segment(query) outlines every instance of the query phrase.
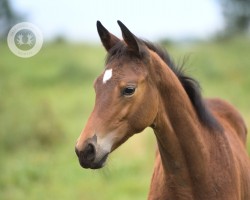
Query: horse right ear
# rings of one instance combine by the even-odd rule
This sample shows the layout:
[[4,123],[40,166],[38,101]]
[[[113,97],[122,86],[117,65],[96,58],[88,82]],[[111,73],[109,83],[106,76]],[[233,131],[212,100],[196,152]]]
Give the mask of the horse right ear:
[[101,23],[100,21],[97,21],[97,30],[103,45],[108,52],[116,43],[120,41],[120,39],[115,36],[108,31]]

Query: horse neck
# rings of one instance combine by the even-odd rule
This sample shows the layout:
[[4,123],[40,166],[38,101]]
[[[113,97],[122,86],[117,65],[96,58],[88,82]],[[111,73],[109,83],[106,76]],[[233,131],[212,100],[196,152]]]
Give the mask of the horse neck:
[[173,184],[179,187],[181,185],[185,187],[188,191],[188,186],[192,191],[193,180],[199,184],[197,177],[201,179],[206,175],[206,166],[208,162],[208,155],[205,143],[206,140],[201,133],[202,125],[201,125],[189,98],[177,77],[166,65],[163,61],[158,61],[157,66],[159,68],[157,80],[157,86],[159,93],[159,105],[157,117],[155,118],[154,131],[156,136],[163,167],[166,174],[171,175]]

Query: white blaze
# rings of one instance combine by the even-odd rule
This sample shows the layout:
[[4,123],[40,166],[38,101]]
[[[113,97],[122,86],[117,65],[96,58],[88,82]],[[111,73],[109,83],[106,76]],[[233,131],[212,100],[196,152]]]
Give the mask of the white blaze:
[[112,69],[109,69],[105,71],[103,78],[103,82],[104,84],[109,80],[111,79],[112,75]]

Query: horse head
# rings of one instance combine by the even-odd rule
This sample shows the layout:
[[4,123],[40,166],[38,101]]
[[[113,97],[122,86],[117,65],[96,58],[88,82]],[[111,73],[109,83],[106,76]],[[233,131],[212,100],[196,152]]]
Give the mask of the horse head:
[[135,133],[139,133],[147,127],[153,124],[156,116],[158,107],[157,102],[158,95],[149,75],[149,70],[148,66],[151,62],[149,49],[132,33],[129,30],[122,22],[118,21],[120,27],[122,32],[123,40],[121,40],[112,34],[98,21],[97,24],[97,29],[103,45],[107,51],[107,59],[104,72],[95,80],[94,85],[96,96],[94,108],[88,120],[86,125],[77,141],[75,149],[80,163],[82,167],[95,169],[103,167],[107,158],[110,153],[122,144]]

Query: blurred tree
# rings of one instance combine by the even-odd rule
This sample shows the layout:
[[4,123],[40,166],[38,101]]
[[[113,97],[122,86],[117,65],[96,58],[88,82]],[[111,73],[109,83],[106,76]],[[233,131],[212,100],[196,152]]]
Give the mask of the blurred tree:
[[249,31],[250,23],[250,0],[219,0],[219,1],[221,5],[226,25],[224,34],[227,36],[231,36],[235,34],[243,34],[248,32]]
[[7,33],[9,29],[21,19],[21,16],[15,12],[11,6],[10,0],[0,0],[0,34],[0,39],[4,39],[5,38]]

